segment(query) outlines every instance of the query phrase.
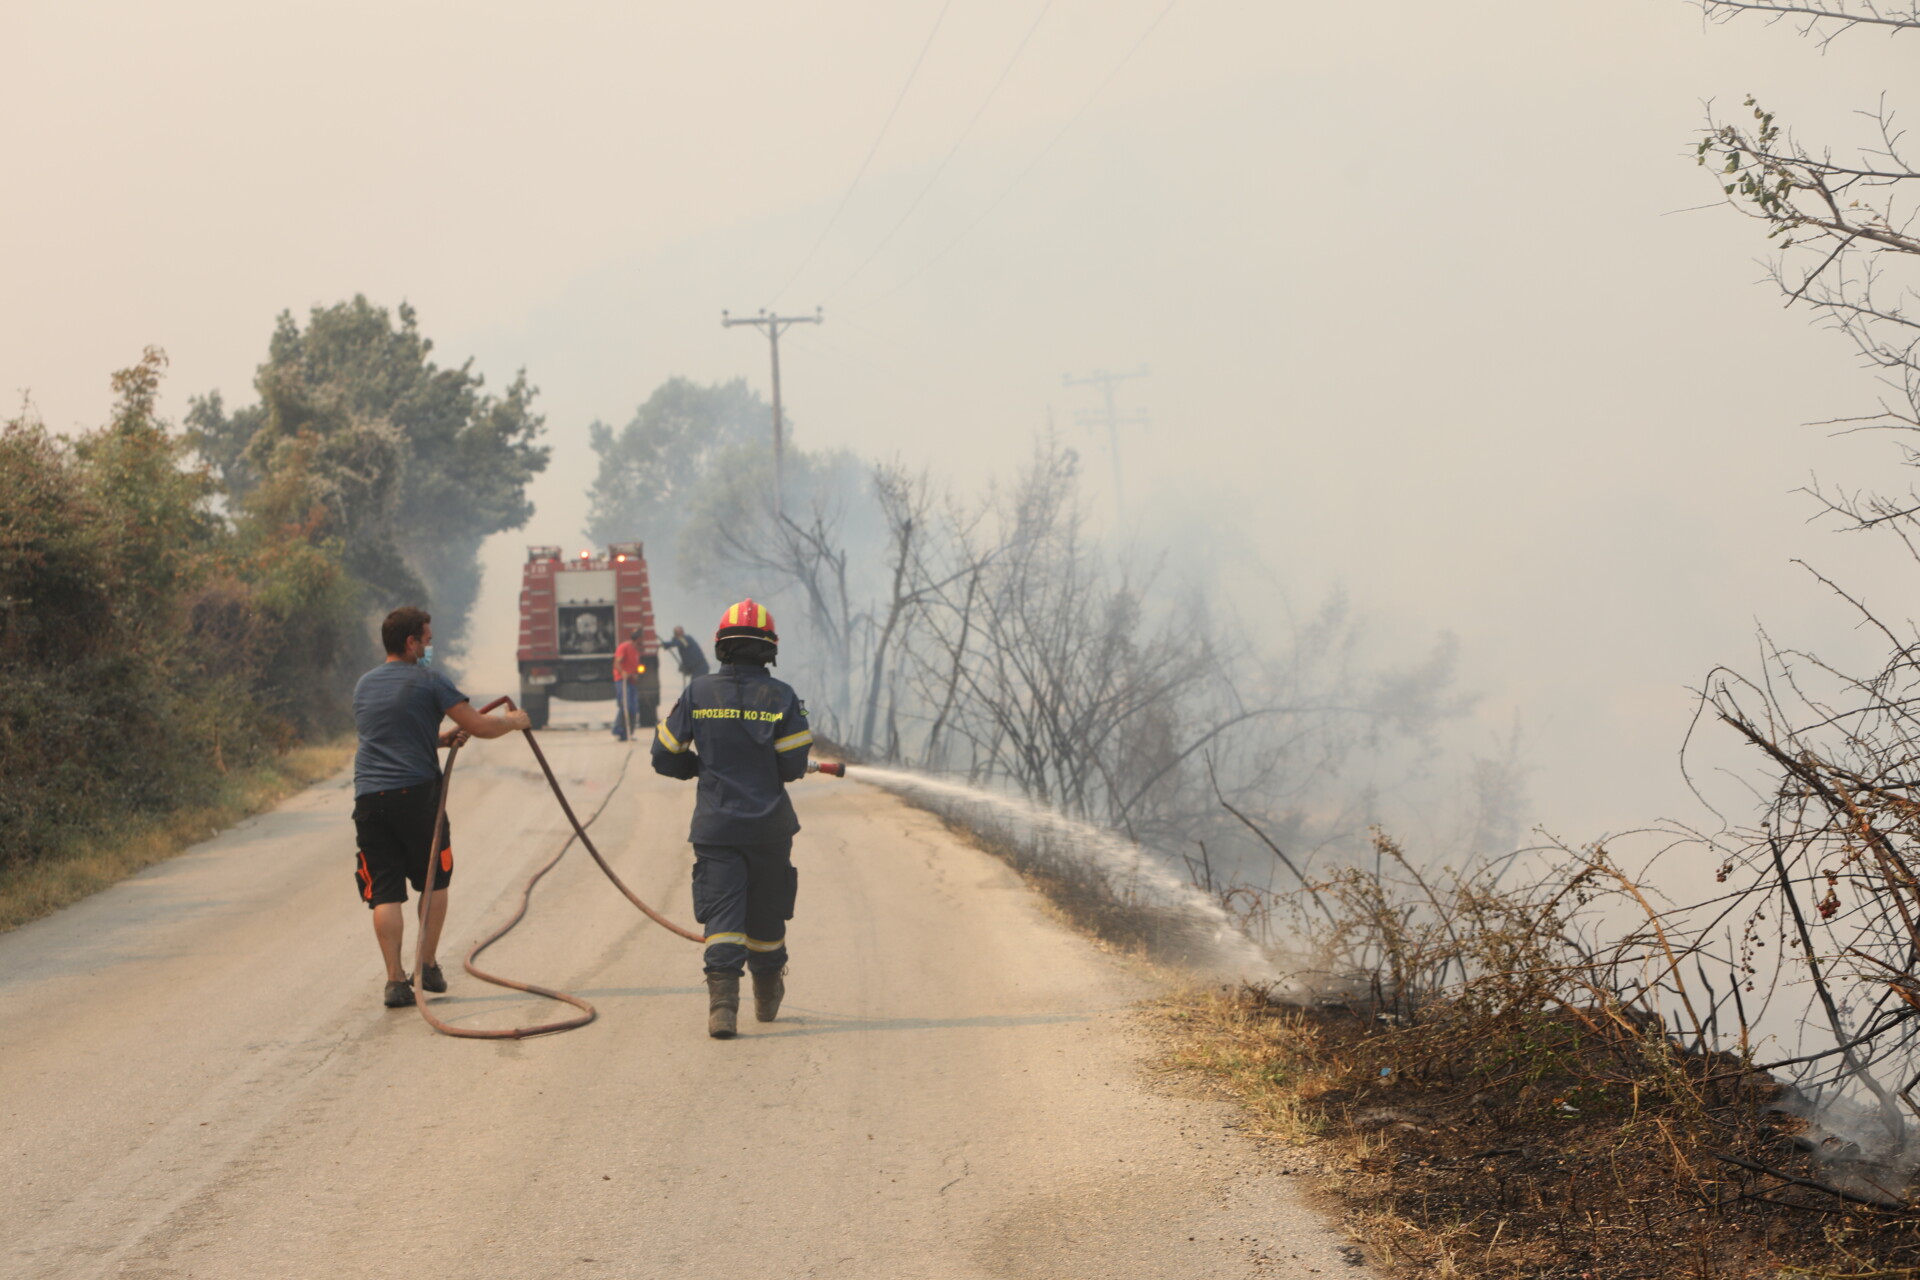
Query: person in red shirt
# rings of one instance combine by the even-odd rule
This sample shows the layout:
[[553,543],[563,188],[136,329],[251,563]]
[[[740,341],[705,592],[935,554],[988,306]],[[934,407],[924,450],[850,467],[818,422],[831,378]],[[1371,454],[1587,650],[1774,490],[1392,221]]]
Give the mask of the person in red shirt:
[[613,661],[613,679],[615,683],[616,707],[612,731],[617,740],[628,741],[629,727],[638,725],[639,702],[637,679],[641,664],[641,656],[638,643],[642,637],[643,631],[636,628],[628,638],[617,646]]

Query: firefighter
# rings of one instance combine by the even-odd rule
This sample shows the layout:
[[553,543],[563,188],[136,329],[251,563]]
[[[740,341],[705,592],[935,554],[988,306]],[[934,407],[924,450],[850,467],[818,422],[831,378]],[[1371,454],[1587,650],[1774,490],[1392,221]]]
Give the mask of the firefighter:
[[673,638],[660,644],[663,650],[674,650],[680,674],[688,680],[696,676],[707,674],[709,669],[706,657],[696,640],[687,635],[683,627],[675,626]]
[[694,848],[693,911],[705,928],[705,971],[709,994],[708,1034],[722,1040],[736,1035],[742,969],[750,971],[758,1021],[773,1022],[784,994],[786,921],[792,917],[798,884],[791,858],[792,837],[800,828],[785,785],[804,776],[812,740],[804,706],[791,688],[766,670],[776,662],[778,639],[771,613],[749,598],[727,609],[714,636],[719,671],[691,679],[666,720],[657,727],[651,754],[654,770],[671,778],[699,780],[690,838]]
[[644,631],[636,627],[629,639],[618,645],[613,659],[612,672],[616,695],[616,707],[612,730],[615,737],[622,742],[628,741],[629,726],[638,724],[639,714],[638,675],[641,669],[641,656],[639,647]]

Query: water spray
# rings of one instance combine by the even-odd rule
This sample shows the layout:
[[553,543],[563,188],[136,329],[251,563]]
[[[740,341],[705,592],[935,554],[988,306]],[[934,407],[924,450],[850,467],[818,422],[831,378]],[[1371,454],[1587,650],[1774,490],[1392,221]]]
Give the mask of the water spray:
[[1190,958],[1204,967],[1243,978],[1262,979],[1277,977],[1276,966],[1233,922],[1221,905],[1178,877],[1139,844],[1115,832],[1067,816],[1032,800],[920,772],[860,766],[858,780],[886,789],[985,836],[1001,836],[1020,848],[1055,847],[1102,871],[1116,888],[1124,884],[1128,897],[1174,917],[1183,941],[1194,949]]
[[[1272,973],[1273,965],[1234,924],[1218,904],[1181,881],[1133,841],[1025,799],[908,771],[860,766],[859,777],[984,834],[997,832],[1025,845],[1054,844],[1126,881],[1129,894],[1186,918],[1181,931],[1203,956],[1208,967],[1235,971],[1242,977]],[[586,832],[598,810],[583,823],[573,811],[531,729],[522,732],[574,833],[559,851],[527,880],[514,916],[467,953],[463,968],[480,980],[573,1005],[581,1012],[572,1018],[526,1027],[487,1029],[453,1027],[430,1011],[423,990],[415,990],[416,1007],[435,1031],[462,1038],[515,1039],[573,1029],[590,1023],[598,1015],[589,1002],[568,993],[488,973],[474,965],[475,958],[524,919],[534,887],[576,841],[582,844],[609,881],[644,915],[677,936],[699,944],[704,935],[667,919],[626,886],[601,855]],[[849,775],[846,761],[809,761],[804,772],[842,779]],[[431,849],[419,904],[423,923],[435,893],[434,853]],[[449,753],[443,775],[439,813],[443,819],[458,750],[457,744]],[[515,703],[503,696],[481,709],[483,713]],[[626,766],[602,803],[602,810],[624,779]]]

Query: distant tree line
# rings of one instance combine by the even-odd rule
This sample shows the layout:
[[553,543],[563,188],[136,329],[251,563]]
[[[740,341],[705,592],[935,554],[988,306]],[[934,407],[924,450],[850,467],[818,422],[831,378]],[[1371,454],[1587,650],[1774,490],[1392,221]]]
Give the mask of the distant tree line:
[[0,427],[0,867],[45,856],[131,817],[206,801],[229,771],[346,725],[350,682],[379,656],[371,624],[396,603],[426,603],[440,633],[456,640],[478,588],[477,550],[483,537],[527,520],[526,483],[547,461],[524,375],[495,398],[468,367],[438,369],[409,307],[397,319],[360,297],[312,312],[305,329],[281,315],[255,383],[259,401],[228,414],[217,392],[193,401],[184,432],[171,429],[156,409],[167,359],[157,348],[112,378],[116,399],[107,425],[69,440],[50,432],[29,407]]

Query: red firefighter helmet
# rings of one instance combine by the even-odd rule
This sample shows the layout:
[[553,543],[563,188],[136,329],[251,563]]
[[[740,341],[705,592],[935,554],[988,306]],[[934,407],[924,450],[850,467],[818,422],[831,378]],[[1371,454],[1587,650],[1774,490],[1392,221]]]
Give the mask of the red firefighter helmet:
[[714,636],[716,647],[723,640],[734,638],[747,638],[764,640],[777,647],[778,641],[774,620],[769,610],[748,598],[731,606],[722,617]]

